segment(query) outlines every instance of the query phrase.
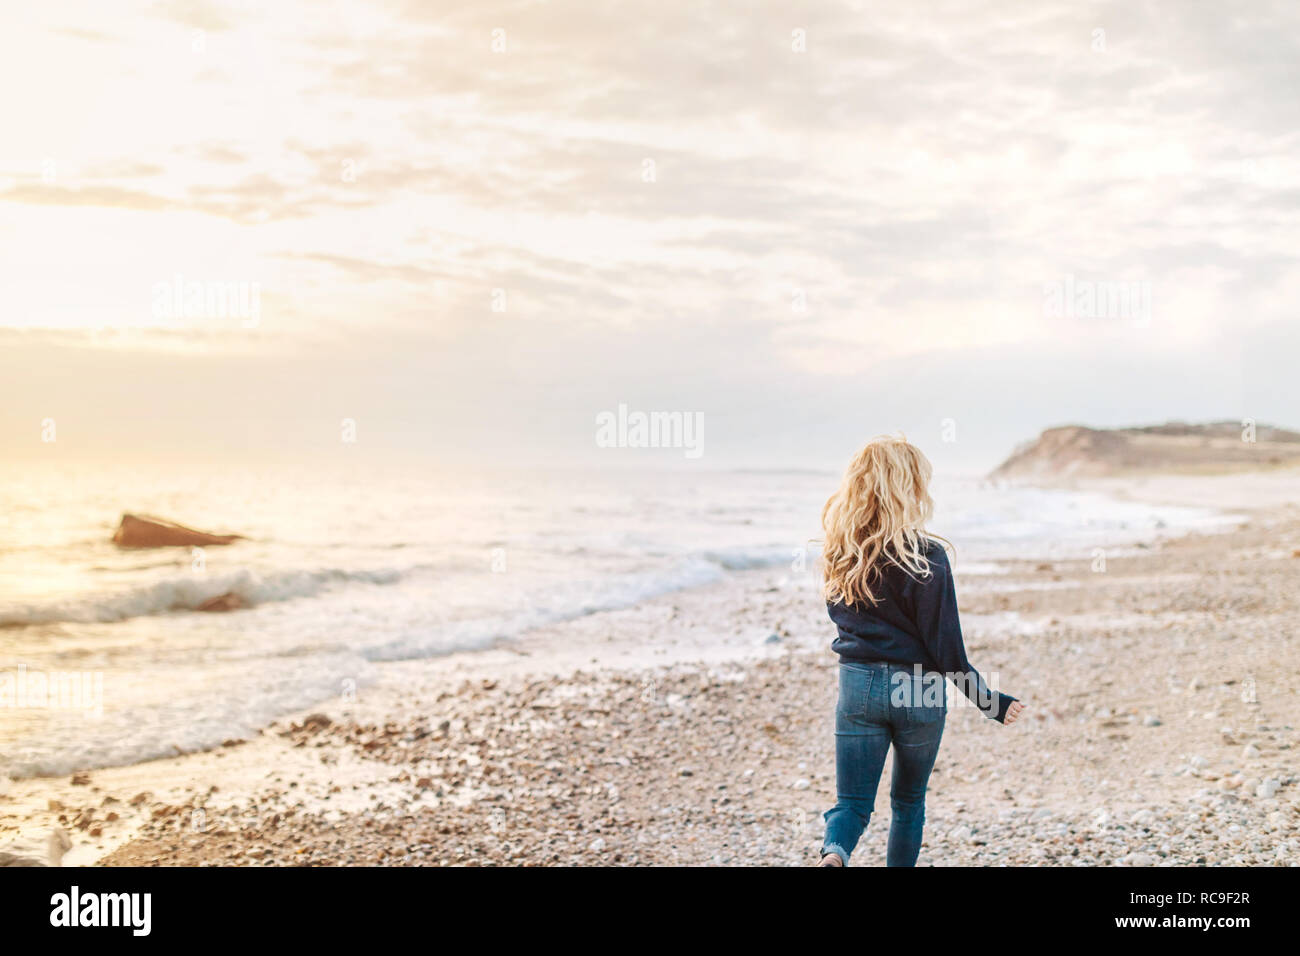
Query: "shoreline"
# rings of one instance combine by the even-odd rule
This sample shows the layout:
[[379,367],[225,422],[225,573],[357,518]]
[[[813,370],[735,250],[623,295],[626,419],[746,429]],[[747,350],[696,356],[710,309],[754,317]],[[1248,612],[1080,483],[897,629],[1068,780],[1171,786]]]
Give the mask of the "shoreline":
[[[781,568],[737,572],[725,581],[531,631],[525,638],[480,651],[386,664],[379,680],[352,699],[311,708],[329,720],[310,720],[308,710],[275,722],[243,744],[87,773],[90,782],[73,786],[71,777],[12,781],[0,839],[41,829],[61,815],[75,845],[64,864],[806,862],[820,832],[816,816],[834,801],[829,709],[834,705],[834,656],[829,652],[830,626],[813,590]],[[987,836],[1030,825],[1055,831],[1030,841],[1049,848],[1094,826],[1070,792],[1029,773],[1024,794],[1008,802],[996,789],[1020,793],[1022,771],[999,769],[997,757],[1071,753],[1096,745],[1094,724],[1113,724],[1101,738],[1173,738],[1168,719],[1146,728],[1157,703],[1081,709],[1078,694],[1040,674],[1029,646],[1096,661],[1094,628],[1131,650],[1135,633],[1203,639],[1206,610],[1194,610],[1199,589],[1183,569],[1190,558],[1202,563],[1216,543],[1300,575],[1300,564],[1260,555],[1259,536],[1281,532],[1300,548],[1300,521],[1254,515],[1243,529],[1191,532],[1127,550],[1098,578],[1086,560],[999,561],[995,571],[957,576],[971,660],[1030,705],[1029,733],[999,726],[958,708],[952,714],[936,774],[924,862],[1002,862]],[[1300,789],[1267,759],[1240,775],[1191,767],[1228,796],[1277,780],[1271,826],[1294,838],[1295,806],[1289,793]],[[1293,695],[1271,731],[1272,717],[1262,723],[1219,703],[1232,734],[1266,754],[1290,748],[1290,727],[1300,726]],[[743,850],[750,838],[715,841],[723,848],[709,855],[689,833],[730,823],[767,834],[758,859]],[[887,781],[862,848],[879,847],[888,814]],[[1126,821],[1152,801],[1108,800]],[[656,808],[677,807],[689,823],[657,820]],[[549,822],[547,830],[512,823],[519,815]],[[627,843],[625,831],[658,832],[657,837]],[[1156,660],[1139,667],[1148,691]],[[967,773],[968,751],[988,751]],[[1157,771],[1182,779],[1189,765]],[[1126,854],[1158,859],[1159,847]],[[586,808],[573,819],[563,800]],[[1113,697],[1115,675],[1099,685]],[[1117,607],[1096,607],[1099,593]],[[1261,688],[1272,676],[1250,675]]]

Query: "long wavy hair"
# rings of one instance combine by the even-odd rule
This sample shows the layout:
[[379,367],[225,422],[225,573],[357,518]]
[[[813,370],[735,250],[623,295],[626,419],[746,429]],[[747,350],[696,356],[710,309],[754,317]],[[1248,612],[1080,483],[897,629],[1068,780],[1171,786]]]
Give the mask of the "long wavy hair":
[[927,577],[931,571],[925,555],[929,538],[947,543],[943,538],[925,532],[925,524],[933,514],[933,502],[928,489],[933,467],[923,453],[903,437],[884,436],[873,439],[851,460],[838,490],[827,501],[822,512],[823,543],[821,560],[824,596],[828,602],[850,605],[860,602],[875,606],[880,601],[872,589],[886,566],[893,565],[916,577]]

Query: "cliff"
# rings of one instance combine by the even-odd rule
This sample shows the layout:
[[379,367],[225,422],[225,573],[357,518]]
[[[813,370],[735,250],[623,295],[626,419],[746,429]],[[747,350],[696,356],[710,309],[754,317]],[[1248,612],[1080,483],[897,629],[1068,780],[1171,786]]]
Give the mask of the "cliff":
[[1075,425],[1047,429],[1036,439],[1021,446],[989,475],[993,478],[1048,480],[1078,477],[1102,477],[1135,473],[1236,471],[1300,464],[1300,433],[1263,425],[1256,426],[1252,441],[1241,421],[1224,421],[1201,424],[1176,423],[1119,429],[1097,429]]

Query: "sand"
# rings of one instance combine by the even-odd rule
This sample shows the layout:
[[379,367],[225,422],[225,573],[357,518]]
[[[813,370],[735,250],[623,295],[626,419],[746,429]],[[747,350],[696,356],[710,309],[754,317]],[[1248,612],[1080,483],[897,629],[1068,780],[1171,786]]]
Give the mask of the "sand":
[[[252,739],[208,752],[67,778],[17,781],[9,789],[0,835],[63,822],[76,844],[65,864],[144,865],[809,865],[821,840],[820,814],[834,802],[832,717],[836,680],[831,628],[808,577],[783,570],[746,572],[723,583],[550,627],[487,652],[391,665],[378,685],[273,725]],[[955,564],[970,657],[989,678],[1030,706],[1020,724],[1004,728],[965,706],[953,706],[931,784],[921,865],[1293,865],[1300,862],[1300,772],[1296,749],[1300,704],[1295,683],[1300,617],[1300,514],[1285,506],[1295,484],[1274,476],[1271,497],[1255,489],[1227,507],[1262,505],[1228,531],[1150,540],[1108,555],[1103,571],[1087,555],[1067,562],[1004,561],[963,574],[960,553]],[[853,865],[882,865],[889,813],[887,769],[871,823]],[[1154,480],[1127,493],[1173,502],[1178,496]],[[1183,500],[1215,496],[1203,485],[1182,487]]]

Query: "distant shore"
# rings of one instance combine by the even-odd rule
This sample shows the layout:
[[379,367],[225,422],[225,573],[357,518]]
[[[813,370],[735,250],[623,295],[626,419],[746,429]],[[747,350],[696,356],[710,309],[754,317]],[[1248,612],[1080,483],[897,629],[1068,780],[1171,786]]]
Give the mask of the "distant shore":
[[[11,784],[0,828],[32,830],[62,819],[76,844],[65,862],[115,865],[566,864],[807,864],[819,843],[820,815],[833,800],[831,716],[836,681],[829,626],[814,590],[781,569],[743,572],[725,582],[558,624],[488,651],[389,665],[379,686],[277,723],[245,743],[167,760]],[[953,708],[932,786],[922,864],[1300,864],[1300,784],[1293,759],[1300,700],[1278,661],[1296,659],[1300,614],[1300,514],[1284,481],[1247,481],[1161,477],[1120,490],[1144,500],[1253,509],[1243,528],[1145,542],[1108,556],[1103,571],[1088,557],[1050,562],[1009,560],[967,575],[956,560],[968,645],[975,664],[1031,706],[1023,725],[1004,729],[963,706]],[[889,815],[886,780],[857,863],[879,864]]]
[[994,479],[1023,479],[1052,484],[1083,478],[1133,478],[1175,474],[1205,475],[1293,469],[1300,465],[1300,433],[1244,419],[1199,423],[1176,422],[1125,428],[1094,428],[1075,424],[1046,429],[1035,439],[1020,446],[989,475]]

